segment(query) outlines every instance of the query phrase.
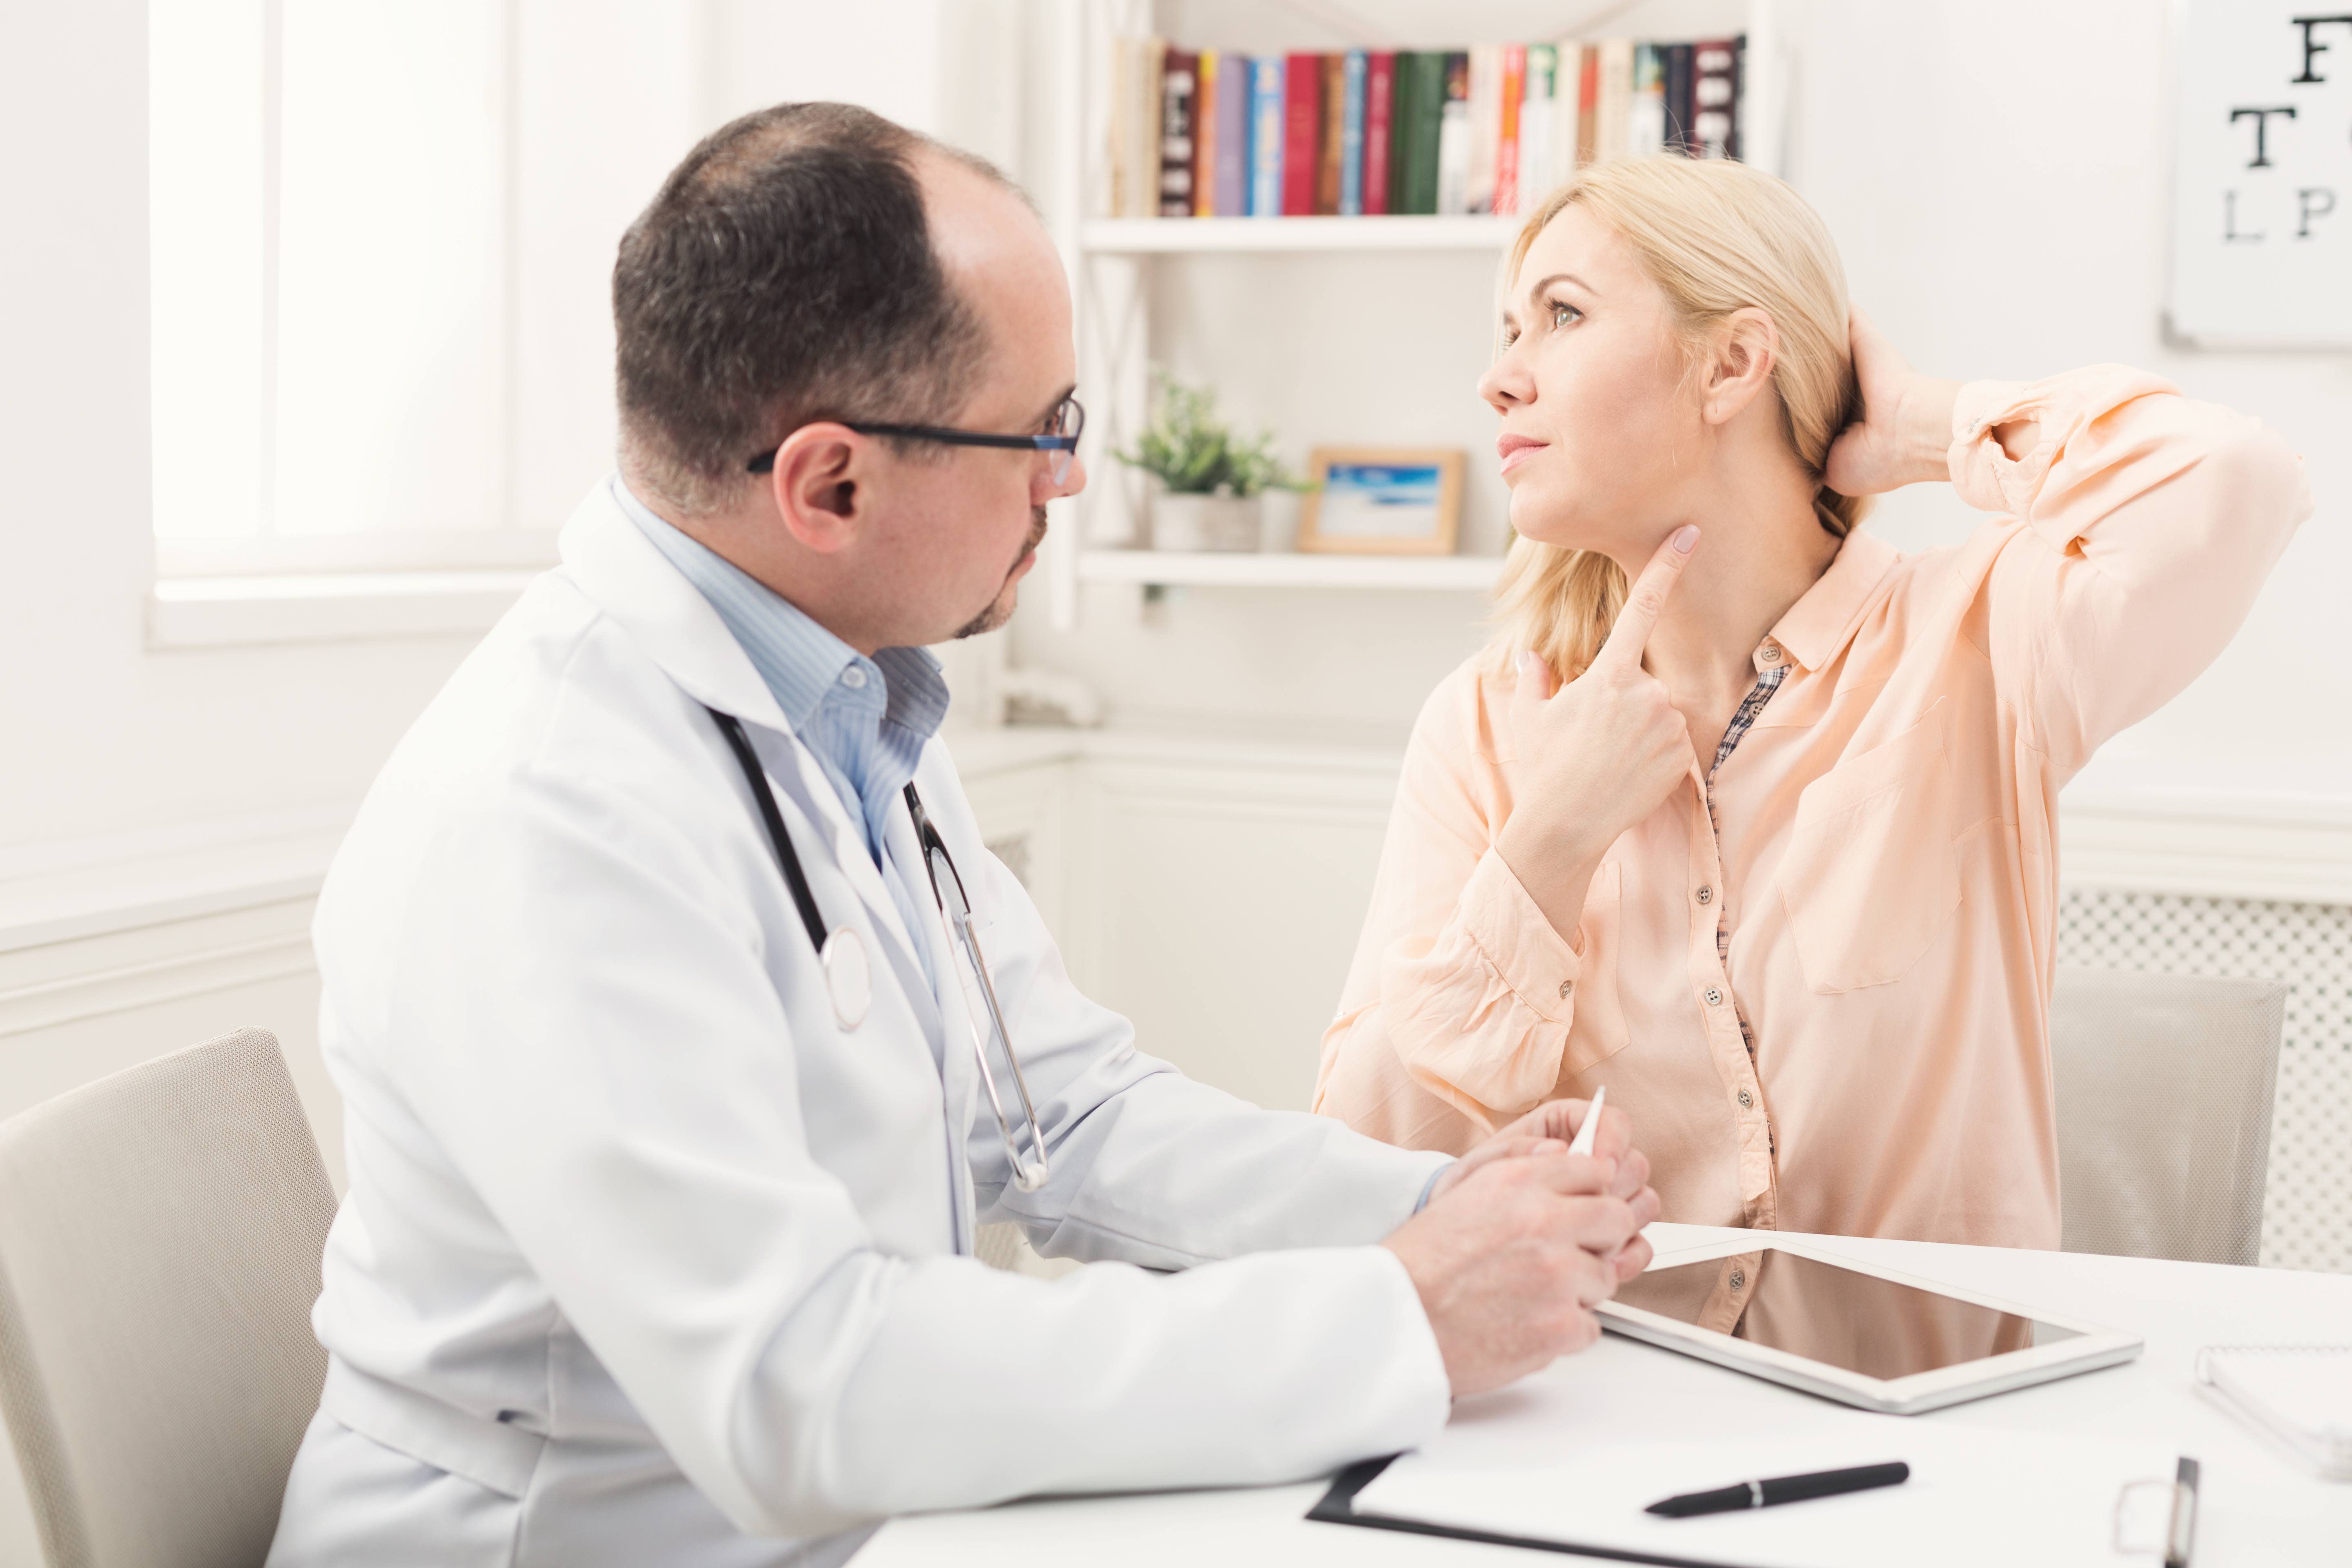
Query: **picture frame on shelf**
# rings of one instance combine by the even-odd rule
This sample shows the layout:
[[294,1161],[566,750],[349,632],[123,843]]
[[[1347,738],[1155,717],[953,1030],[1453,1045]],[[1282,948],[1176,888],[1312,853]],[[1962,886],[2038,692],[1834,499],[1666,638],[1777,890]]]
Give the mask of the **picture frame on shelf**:
[[1307,491],[1300,510],[1296,548],[1301,552],[1402,555],[1450,555],[1455,552],[1465,453],[1458,447],[1316,447],[1309,454]]

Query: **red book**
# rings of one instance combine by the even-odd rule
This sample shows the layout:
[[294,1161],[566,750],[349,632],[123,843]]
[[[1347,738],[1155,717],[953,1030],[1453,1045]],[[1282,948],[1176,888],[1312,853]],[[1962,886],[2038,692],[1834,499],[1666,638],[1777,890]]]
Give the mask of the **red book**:
[[1491,209],[1496,215],[1513,215],[1519,211],[1521,110],[1526,77],[1526,49],[1523,44],[1510,44],[1503,47],[1499,142],[1497,146],[1496,187]]
[[1594,163],[1597,156],[1597,137],[1596,120],[1599,88],[1598,66],[1599,53],[1597,47],[1589,44],[1581,47],[1580,52],[1578,126],[1576,142],[1576,164],[1580,169]]
[[1286,60],[1283,216],[1314,216],[1321,160],[1319,156],[1322,125],[1322,57],[1314,53],[1292,53]]
[[1322,128],[1319,144],[1320,163],[1316,195],[1315,212],[1319,216],[1336,216],[1339,213],[1344,159],[1345,55],[1334,53],[1322,56]]
[[1361,210],[1365,216],[1385,216],[1389,210],[1390,160],[1392,128],[1396,55],[1391,52],[1371,52],[1368,57],[1362,151]]

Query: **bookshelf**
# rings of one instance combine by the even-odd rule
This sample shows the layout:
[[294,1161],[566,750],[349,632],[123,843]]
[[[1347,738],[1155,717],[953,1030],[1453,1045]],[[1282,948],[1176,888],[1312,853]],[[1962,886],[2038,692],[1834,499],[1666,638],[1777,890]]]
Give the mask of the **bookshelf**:
[[[1087,492],[1055,505],[1055,526],[1040,562],[1053,629],[1074,630],[1083,585],[1487,593],[1499,572],[1505,492],[1483,475],[1465,501],[1463,554],[1435,558],[1157,552],[1137,548],[1148,500],[1141,476],[1114,460],[1148,419],[1155,363],[1240,395],[1226,402],[1238,419],[1258,391],[1276,405],[1269,422],[1292,445],[1465,445],[1475,465],[1491,433],[1491,416],[1464,419],[1473,374],[1371,371],[1321,351],[1307,313],[1267,305],[1257,342],[1212,342],[1199,331],[1206,268],[1219,268],[1223,299],[1235,296],[1234,269],[1331,267],[1334,288],[1364,291],[1370,278],[1418,300],[1433,288],[1454,299],[1484,298],[1520,219],[1507,216],[1225,217],[1108,217],[1112,39],[1157,34],[1246,53],[1453,47],[1478,39],[1616,36],[1665,38],[1745,35],[1759,79],[1752,161],[1777,169],[1781,68],[1775,50],[1774,0],[1643,0],[1568,8],[1537,0],[1494,0],[1468,9],[1447,0],[1337,0],[1315,5],[1266,6],[1261,0],[1059,0],[1054,10],[1057,153],[1054,173],[1054,231],[1075,289],[1081,394],[1089,409]],[[1297,387],[1271,388],[1282,367],[1262,358],[1272,344],[1295,360],[1333,360],[1328,399],[1307,414]],[[1301,273],[1271,271],[1247,276],[1296,298]]]

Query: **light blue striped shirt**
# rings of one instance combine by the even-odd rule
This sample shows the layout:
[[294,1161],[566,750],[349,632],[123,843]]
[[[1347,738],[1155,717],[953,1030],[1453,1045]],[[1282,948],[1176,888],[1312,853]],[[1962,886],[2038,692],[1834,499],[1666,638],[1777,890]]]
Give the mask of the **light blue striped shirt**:
[[616,473],[609,482],[619,507],[711,605],[767,685],[794,731],[808,744],[845,807],[863,824],[867,849],[881,868],[883,823],[914,773],[923,746],[937,731],[950,696],[939,662],[921,647],[884,648],[871,659],[860,655],[779,595],[644,507]]

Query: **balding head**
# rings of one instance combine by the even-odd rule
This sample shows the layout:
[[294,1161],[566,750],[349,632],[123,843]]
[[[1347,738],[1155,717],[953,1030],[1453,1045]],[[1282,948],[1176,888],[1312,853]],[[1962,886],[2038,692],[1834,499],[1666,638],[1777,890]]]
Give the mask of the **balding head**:
[[[624,466],[646,500],[683,516],[706,516],[733,506],[754,482],[748,463],[812,420],[897,424],[940,424],[965,403],[987,352],[984,328],[957,279],[1004,259],[1003,207],[1024,199],[993,167],[857,108],[818,102],[783,105],[740,118],[703,140],[675,170],[622,241],[613,280]],[[1013,225],[1013,247],[1051,252],[1034,221]]]

